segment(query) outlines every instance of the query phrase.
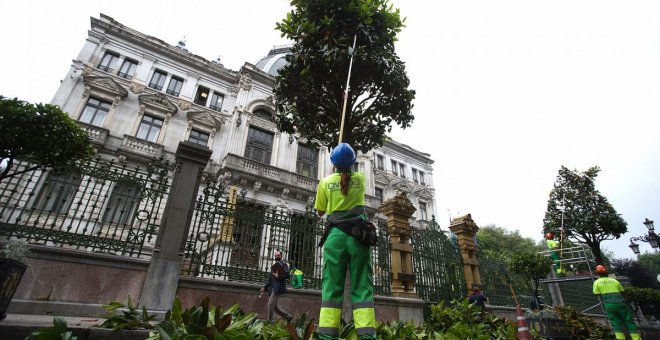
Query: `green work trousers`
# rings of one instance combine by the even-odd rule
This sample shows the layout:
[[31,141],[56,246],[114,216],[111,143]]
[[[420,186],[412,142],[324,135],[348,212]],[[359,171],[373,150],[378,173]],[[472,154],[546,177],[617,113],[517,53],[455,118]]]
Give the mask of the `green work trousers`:
[[293,288],[302,288],[303,282],[303,280],[302,275],[298,274],[293,274],[292,277],[291,284]]
[[351,280],[351,299],[355,329],[359,339],[376,339],[375,334],[376,321],[373,300],[373,289],[371,257],[370,247],[362,244],[355,238],[345,233],[338,228],[332,228],[324,244],[323,257],[322,290],[322,301],[319,320],[319,327],[318,332],[321,339],[338,339],[341,319],[345,279],[348,268]]
[[618,302],[620,303],[604,303],[604,307],[608,318],[615,333],[616,339],[625,339],[623,331],[623,326],[625,326],[630,334],[633,340],[640,339],[640,337],[637,331],[637,327],[633,320],[633,317],[629,307],[624,303]]

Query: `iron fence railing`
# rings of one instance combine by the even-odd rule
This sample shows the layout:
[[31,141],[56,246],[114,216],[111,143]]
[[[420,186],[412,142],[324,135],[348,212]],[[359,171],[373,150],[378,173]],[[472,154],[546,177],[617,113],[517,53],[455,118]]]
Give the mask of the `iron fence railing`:
[[[556,284],[561,294],[563,304],[573,307],[573,309],[579,312],[601,315],[603,315],[603,309],[601,308],[601,304],[597,296],[593,294],[593,278],[586,276],[574,276],[546,282],[542,283],[548,290],[550,289],[549,285]],[[556,304],[558,303],[550,299],[545,300]]]
[[[97,158],[83,163],[75,173],[68,173],[56,170],[43,171],[39,170],[26,172],[14,177],[7,178],[0,182],[0,238],[8,239],[13,238],[23,239],[30,243],[108,253],[132,257],[149,257],[158,229],[170,186],[169,163],[158,159],[144,168],[101,158]],[[30,164],[19,162],[14,170],[19,171],[29,168]]]
[[[533,299],[533,285],[518,274],[509,271],[505,261],[500,259],[490,257],[482,253],[479,258],[480,266],[480,273],[484,292],[488,297],[490,303],[494,305],[516,307],[516,302],[512,293],[512,288],[515,293],[519,303],[523,307],[529,307]],[[546,290],[540,285],[538,293],[543,303],[548,303],[551,301]]]
[[[304,272],[304,288],[313,289],[321,289],[322,268],[322,249],[317,246],[324,232],[324,221],[316,217],[315,213],[309,208],[304,212],[296,212],[276,207],[267,207],[238,197],[236,187],[229,187],[222,183],[210,182],[200,188],[187,238],[183,271],[184,275],[234,281],[256,283],[264,283],[273,260],[273,254],[276,249],[283,251],[283,256],[291,265]],[[379,223],[379,242],[372,250],[372,262],[374,273],[374,290],[377,295],[390,295],[391,269],[389,238],[385,224]]]
[[462,257],[458,250],[447,237],[433,219],[427,229],[413,229],[411,240],[413,247],[413,270],[415,277],[415,289],[420,298],[428,302],[435,303],[442,301],[449,302],[454,299],[459,299],[464,297],[466,283],[464,278]]

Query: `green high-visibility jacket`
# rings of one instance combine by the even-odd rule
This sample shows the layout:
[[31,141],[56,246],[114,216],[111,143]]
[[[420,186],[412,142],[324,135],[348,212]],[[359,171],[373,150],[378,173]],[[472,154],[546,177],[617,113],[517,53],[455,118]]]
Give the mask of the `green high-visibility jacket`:
[[594,282],[593,287],[593,293],[601,296],[603,303],[619,303],[624,302],[624,296],[620,293],[624,291],[623,286],[615,279],[607,277],[601,277]]

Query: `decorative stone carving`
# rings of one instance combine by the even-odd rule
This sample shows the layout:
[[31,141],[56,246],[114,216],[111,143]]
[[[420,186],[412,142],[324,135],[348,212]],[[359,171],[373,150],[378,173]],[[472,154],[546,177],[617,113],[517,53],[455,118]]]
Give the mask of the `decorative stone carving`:
[[239,87],[244,90],[249,91],[252,87],[252,80],[250,75],[246,73],[242,73],[240,77],[239,83]]
[[253,191],[255,194],[260,190],[262,183],[261,181],[256,181],[253,186]]
[[171,115],[175,114],[178,108],[163,94],[158,93],[156,94],[147,94],[138,96],[138,100],[141,105],[147,106],[158,110]]
[[288,188],[284,188],[282,191],[281,195],[278,197],[277,202],[277,206],[284,208],[286,208],[288,203],[288,198],[289,190]]
[[250,125],[255,126],[273,133],[278,133],[277,128],[274,122],[267,121],[263,119],[253,116],[252,116],[249,121]]
[[122,86],[109,77],[104,77],[84,76],[83,81],[85,85],[85,91],[98,91],[109,95],[113,97],[125,98],[128,94],[128,91]]
[[130,85],[130,91],[135,94],[140,94],[144,92],[146,86],[133,82]]
[[225,117],[220,117],[206,110],[200,111],[193,111],[187,112],[187,117],[190,122],[197,125],[201,125],[212,131],[216,131],[223,125],[225,121]]
[[83,71],[82,74],[83,76],[87,76],[91,75],[94,69],[94,68],[89,65],[84,65]]
[[452,219],[449,229],[456,235],[464,266],[464,274],[466,281],[466,290],[468,293],[474,285],[480,285],[481,283],[479,268],[479,263],[477,251],[477,247],[475,243],[475,236],[479,228],[472,219],[470,214],[469,214]]
[[275,101],[274,96],[271,95],[266,98],[265,103],[269,106],[274,109],[276,108],[276,104]]
[[193,104],[189,101],[179,98],[177,105],[182,111],[185,111],[190,109],[192,105]]
[[384,202],[380,209],[383,214],[386,215],[391,247],[392,271],[392,292],[394,297],[417,298],[414,289],[415,276],[412,272],[412,255],[413,249],[410,241],[411,227],[409,220],[412,215],[416,210],[405,193],[399,192],[396,196]]

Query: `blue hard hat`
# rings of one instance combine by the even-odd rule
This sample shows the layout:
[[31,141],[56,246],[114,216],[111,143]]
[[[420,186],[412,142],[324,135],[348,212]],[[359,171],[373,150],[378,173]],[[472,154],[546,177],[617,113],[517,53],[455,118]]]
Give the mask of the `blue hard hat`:
[[354,151],[349,144],[345,143],[341,143],[332,150],[330,157],[331,161],[336,167],[343,168],[349,168],[355,163],[356,159],[356,155]]

